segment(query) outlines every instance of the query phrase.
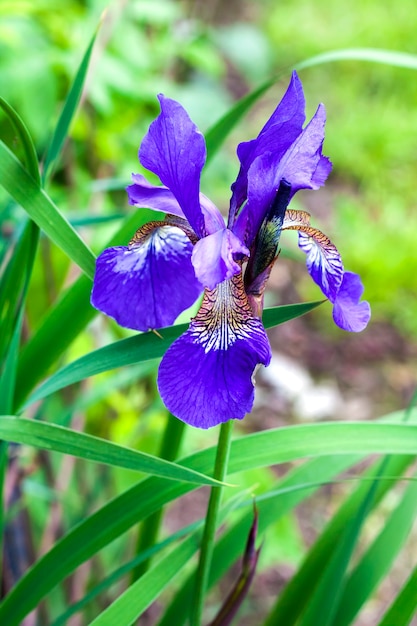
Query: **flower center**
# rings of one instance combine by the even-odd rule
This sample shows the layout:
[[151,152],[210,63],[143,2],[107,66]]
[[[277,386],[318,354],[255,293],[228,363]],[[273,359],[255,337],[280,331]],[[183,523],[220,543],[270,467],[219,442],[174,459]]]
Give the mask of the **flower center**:
[[191,321],[190,331],[194,341],[202,345],[206,353],[212,350],[226,350],[238,340],[246,340],[258,332],[259,320],[254,319],[243,285],[242,274],[240,273],[217,285],[215,289],[205,291],[200,309],[196,317]]

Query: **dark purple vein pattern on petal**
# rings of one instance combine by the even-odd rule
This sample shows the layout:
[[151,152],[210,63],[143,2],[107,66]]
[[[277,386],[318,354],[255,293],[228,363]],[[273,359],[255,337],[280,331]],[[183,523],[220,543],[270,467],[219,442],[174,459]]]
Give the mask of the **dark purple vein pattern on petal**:
[[164,356],[159,369],[158,386],[162,399],[169,410],[180,419],[193,426],[206,429],[231,419],[242,419],[252,408],[254,397],[253,373],[257,364],[268,365],[271,357],[269,342],[261,321],[253,317],[243,288],[241,274],[221,283],[214,291],[206,291],[199,313],[192,321],[189,330],[175,341]]

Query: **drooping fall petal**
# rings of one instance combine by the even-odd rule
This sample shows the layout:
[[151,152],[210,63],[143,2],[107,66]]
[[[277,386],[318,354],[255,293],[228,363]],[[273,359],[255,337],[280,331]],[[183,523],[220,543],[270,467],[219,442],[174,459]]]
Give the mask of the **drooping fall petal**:
[[161,362],[158,375],[158,387],[165,405],[178,418],[190,425],[206,429],[231,419],[242,419],[252,408],[254,397],[253,373],[258,364],[268,365],[271,357],[269,342],[261,321],[253,316],[243,287],[241,274],[221,283],[212,291],[206,291],[199,313],[192,321],[188,330],[171,345]]
[[145,331],[171,325],[182,311],[191,306],[201,293],[202,289],[196,278],[191,261],[192,245],[189,239],[180,228],[158,222],[149,224],[141,230],[130,246],[122,246],[105,249],[97,259],[91,301],[92,305],[114,319],[122,326],[136,330]]

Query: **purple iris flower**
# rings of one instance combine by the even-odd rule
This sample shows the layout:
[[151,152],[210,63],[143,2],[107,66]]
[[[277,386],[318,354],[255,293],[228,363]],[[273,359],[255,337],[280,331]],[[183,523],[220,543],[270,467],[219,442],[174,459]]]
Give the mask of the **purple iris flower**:
[[186,332],[173,343],[164,356],[159,368],[158,385],[161,396],[168,409],[181,420],[196,427],[208,428],[233,418],[242,419],[252,408],[254,397],[253,372],[259,364],[268,365],[271,357],[270,345],[261,320],[265,285],[277,255],[281,230],[299,230],[299,247],[307,254],[307,270],[332,304],[334,322],[343,329],[357,332],[366,327],[370,317],[369,303],[360,300],[363,290],[359,276],[345,271],[338,250],[323,233],[311,226],[309,213],[286,208],[298,189],[316,189],[323,185],[331,169],[331,163],[322,153],[325,119],[324,105],[320,105],[312,119],[305,127],[305,102],[301,83],[295,71],[285,95],[256,139],[238,145],[237,153],[241,167],[233,185],[227,226],[218,208],[200,192],[200,177],[206,158],[205,140],[179,103],[160,94],[161,113],[150,127],[139,149],[139,159],[143,166],[158,176],[164,186],[153,186],[141,175],[133,174],[133,182],[127,189],[130,204],[162,212],[165,216],[162,221],[151,222],[138,230],[129,245],[106,249],[98,258],[91,300],[93,305],[127,328],[145,331],[169,325],[203,293],[201,306]]

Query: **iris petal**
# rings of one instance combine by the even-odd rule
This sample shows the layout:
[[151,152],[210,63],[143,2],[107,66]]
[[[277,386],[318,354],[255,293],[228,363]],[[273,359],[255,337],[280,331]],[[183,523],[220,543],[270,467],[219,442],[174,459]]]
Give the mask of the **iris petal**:
[[370,306],[367,301],[359,302],[364,290],[360,277],[356,274],[351,272],[345,272],[341,286],[334,302],[333,315],[334,322],[342,329],[353,332],[360,332],[366,327],[369,321],[371,313]]
[[222,283],[213,291],[206,291],[199,313],[192,321],[187,332],[174,342],[165,355],[159,368],[158,385],[161,396],[168,409],[182,421],[199,428],[209,428],[230,419],[242,419],[252,408],[254,397],[253,373],[257,364],[268,365],[271,357],[269,342],[260,320],[253,317],[243,288],[242,277],[239,275]]
[[129,204],[143,208],[147,208],[178,216],[185,219],[185,216],[173,193],[166,186],[155,186],[148,182],[145,177],[140,174],[132,174],[133,184],[126,187]]
[[191,262],[192,244],[182,230],[173,226],[150,223],[140,230],[134,242],[128,247],[124,246],[109,248],[103,251],[97,259],[91,301],[92,305],[114,319],[122,326],[136,330],[145,331],[171,325],[182,311],[191,306],[203,290],[197,279]]
[[203,214],[200,207],[199,196],[200,175],[205,162],[206,154],[205,141],[203,136],[191,120],[183,107],[177,102],[159,94],[161,113],[151,125],[142,142],[139,152],[139,158],[143,166],[158,175],[161,181],[173,194],[194,231],[200,237],[205,234]]
[[248,171],[250,166],[257,157],[267,152],[275,153],[278,159],[282,157],[300,133],[305,120],[305,101],[301,82],[296,72],[294,71],[288,88],[282,99],[269,119],[260,132],[257,138],[247,142],[241,142],[236,150],[241,164],[238,176],[232,187],[233,194],[231,204],[231,211],[234,220],[236,210],[241,206],[247,196]]
[[284,178],[291,186],[291,198],[299,189],[317,189],[323,184],[331,169],[331,163],[322,153],[322,146],[324,138],[325,110],[323,105],[319,105],[316,113],[310,122],[292,143],[284,155],[274,152],[265,152],[257,157],[252,163],[248,172],[248,201],[238,215],[233,231],[250,247],[262,222],[270,207],[281,182]]
[[328,158],[322,155],[322,147],[324,139],[324,131],[326,116],[324,105],[320,104],[315,114],[309,123],[289,149],[280,164],[280,178],[285,178],[291,185],[293,196],[299,189],[318,189],[325,181],[332,168],[332,164]]
[[299,230],[299,239],[298,244],[300,248],[307,255],[306,262],[307,268],[312,278],[321,289],[325,296],[333,303],[339,290],[343,277],[343,264],[339,252],[326,235],[323,234],[320,230],[313,228],[310,224],[309,214],[303,211],[287,210],[284,221],[283,230]]
[[[166,186],[155,186],[148,182],[145,177],[140,174],[132,174],[133,183],[126,188],[128,195],[129,204],[140,207],[146,208],[171,214],[185,219],[185,215],[172,192]],[[204,217],[205,225],[207,232],[211,233],[224,228],[224,220],[219,210],[210,199],[200,192],[199,197],[200,207]]]
[[250,252],[235,235],[229,230],[224,228],[200,240],[195,244],[192,255],[192,261],[197,277],[203,286],[209,289],[214,289],[216,285],[240,272],[241,266],[234,260],[234,255],[238,254],[247,256]]

